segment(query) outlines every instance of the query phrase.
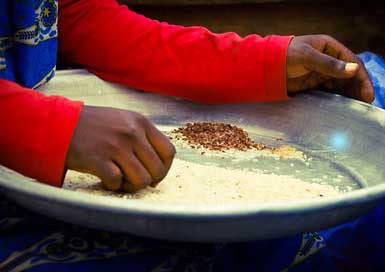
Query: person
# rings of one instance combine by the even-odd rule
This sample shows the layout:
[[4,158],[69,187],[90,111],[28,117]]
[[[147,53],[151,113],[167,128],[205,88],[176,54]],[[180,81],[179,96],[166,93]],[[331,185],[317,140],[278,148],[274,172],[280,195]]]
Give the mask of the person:
[[[202,27],[181,27],[148,19],[131,11],[113,0],[100,1],[94,0],[59,0],[59,21],[56,27],[57,5],[55,1],[40,0],[36,1],[2,1],[2,22],[1,26],[3,65],[1,71],[0,115],[8,117],[3,118],[0,142],[0,163],[48,184],[60,186],[66,168],[94,174],[100,178],[107,189],[115,190],[120,189],[132,192],[162,180],[170,167],[175,150],[167,138],[160,133],[148,120],[138,113],[113,109],[91,107],[59,97],[48,97],[38,92],[25,89],[41,85],[52,77],[55,64],[56,35],[59,34],[58,51],[59,57],[69,64],[80,65],[104,79],[139,89],[207,103],[226,103],[288,100],[288,95],[322,85],[345,95],[369,102],[373,100],[373,90],[365,69],[353,53],[334,39],[323,35],[293,37],[271,36],[263,38],[254,34],[241,39],[236,33],[214,34]],[[22,20],[16,15],[20,10],[33,12]]]
[[[203,103],[225,103],[283,101],[296,93],[316,87],[322,87],[340,94],[367,102],[373,101],[373,88],[365,68],[355,54],[333,38],[325,35],[297,36],[266,36],[250,35],[243,38],[234,33],[215,34],[202,27],[186,27],[171,25],[146,18],[131,11],[114,0],[38,0],[16,1],[7,0],[0,3],[0,113],[2,117],[2,132],[0,138],[0,164],[53,186],[61,186],[66,168],[98,175],[106,189],[133,192],[150,185],[154,186],[166,176],[175,153],[175,149],[167,138],[147,119],[139,113],[109,108],[85,106],[82,102],[69,100],[59,96],[47,96],[34,89],[48,81],[54,76],[57,52],[60,59],[70,65],[80,65],[103,79],[146,91],[175,96]],[[74,255],[77,261],[90,258],[76,241],[77,233],[66,231],[56,235],[41,234],[40,240],[26,250],[27,254],[12,254],[12,247],[0,256],[5,260],[0,266],[5,272],[57,261],[68,262],[60,257]],[[3,230],[26,222],[5,218],[0,223]],[[79,239],[94,250],[98,247],[94,244]],[[31,261],[28,254],[42,257]],[[112,242],[98,237],[100,244]],[[173,245],[166,250],[174,251],[178,246]],[[43,244],[50,239],[57,242]],[[120,255],[115,251],[108,256]]]

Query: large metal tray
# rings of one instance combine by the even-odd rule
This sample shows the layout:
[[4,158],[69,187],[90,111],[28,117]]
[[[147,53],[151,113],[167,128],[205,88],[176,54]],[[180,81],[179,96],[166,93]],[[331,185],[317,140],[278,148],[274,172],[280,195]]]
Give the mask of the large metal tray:
[[[242,205],[220,206],[203,206],[155,205],[136,200],[113,198],[93,195],[56,188],[35,182],[18,174],[13,173],[4,168],[0,169],[0,188],[2,192],[22,205],[39,213],[69,222],[99,229],[130,233],[160,239],[207,242],[216,241],[245,241],[280,237],[301,232],[318,230],[350,220],[366,212],[385,200],[385,111],[360,102],[335,95],[319,92],[313,92],[295,97],[286,103],[274,103],[226,105],[204,105],[128,89],[118,85],[105,82],[82,70],[60,71],[56,77],[40,90],[48,94],[57,94],[84,101],[88,104],[124,108],[140,112],[148,117],[162,129],[177,126],[187,122],[202,121],[219,121],[239,125],[246,129],[255,140],[273,145],[276,138],[282,138],[282,142],[295,146],[313,159],[313,167],[307,168],[300,161],[291,163],[273,160],[271,158],[259,159],[260,167],[275,173],[275,169],[280,169],[280,173],[301,177],[319,179],[334,186],[338,180],[340,188],[352,191],[336,197],[304,201],[288,202],[271,202]],[[181,159],[192,160],[202,164],[201,159],[181,152],[177,156]],[[244,165],[233,163],[235,168],[250,167],[244,161]],[[302,171],[293,171],[294,163],[296,169],[303,167]],[[343,177],[342,181],[334,177]],[[273,166],[280,163],[280,167]]]

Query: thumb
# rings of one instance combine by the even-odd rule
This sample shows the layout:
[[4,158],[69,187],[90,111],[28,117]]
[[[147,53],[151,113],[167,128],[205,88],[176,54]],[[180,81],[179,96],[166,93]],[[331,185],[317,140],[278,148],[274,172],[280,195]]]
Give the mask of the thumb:
[[347,62],[337,59],[325,54],[318,51],[312,48],[309,53],[305,59],[305,68],[311,71],[314,71],[327,76],[338,79],[345,79],[350,78],[356,75],[359,69],[359,65],[357,63]]

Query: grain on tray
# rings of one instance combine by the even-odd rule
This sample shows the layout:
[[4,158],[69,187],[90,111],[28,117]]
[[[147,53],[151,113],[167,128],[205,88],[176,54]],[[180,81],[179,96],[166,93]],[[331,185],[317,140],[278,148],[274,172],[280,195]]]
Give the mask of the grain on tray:
[[[200,148],[204,148],[208,151],[215,152],[220,152],[225,153],[242,151],[240,152],[261,151],[260,154],[270,154],[275,156],[278,158],[291,158],[304,159],[304,155],[302,152],[291,146],[283,145],[276,147],[269,147],[261,143],[255,143],[249,136],[245,130],[234,125],[224,123],[206,122],[199,123],[198,121],[194,123],[188,123],[183,126],[172,131],[173,135],[168,137],[175,143],[179,141],[183,141],[191,148],[195,149]],[[282,141],[282,138],[277,138],[277,141]],[[204,155],[204,151],[199,154]]]
[[[236,203],[250,203],[280,200],[296,200],[332,196],[340,193],[333,186],[307,182],[285,175],[266,174],[257,169],[235,169],[219,167],[213,164],[203,165],[174,158],[173,164],[166,178],[156,188],[148,187],[134,194],[127,194],[123,192],[113,192],[104,190],[97,178],[91,175],[69,171],[65,180],[64,187],[68,189],[102,195],[128,199],[135,199],[147,202],[172,204],[197,205],[230,205]],[[255,158],[256,150],[264,154],[270,154],[278,158],[285,157],[303,159],[303,153],[290,146],[284,145],[277,147],[268,147],[263,144],[256,143],[251,139],[246,131],[234,125],[222,123],[207,123],[188,123],[184,126],[173,130],[170,139],[175,143],[183,143],[181,145],[196,150],[197,154],[210,156],[218,153],[221,157],[228,156],[234,162],[233,156],[240,159]]]
[[134,194],[107,191],[102,188],[98,178],[87,174],[83,174],[72,171],[68,171],[64,184],[64,188],[100,195],[137,200],[159,204],[208,205],[229,205],[237,203],[252,203],[281,200],[298,200],[318,198],[336,195],[340,193],[332,186],[306,182],[290,176],[285,175],[265,174],[246,170],[224,168],[212,165],[203,165],[178,159],[175,159],[172,167],[166,178],[157,187],[153,188],[149,187]]
[[282,156],[289,156],[293,154],[297,151],[296,148],[287,145],[283,145],[275,148],[272,148],[271,152],[273,153],[271,154]]
[[184,126],[176,129],[172,132],[182,135],[178,138],[188,142],[192,148],[201,147],[216,151],[225,151],[230,149],[234,149],[243,151],[254,148],[258,150],[262,150],[266,148],[266,146],[262,144],[256,143],[249,137],[247,132],[237,126],[229,124],[221,123],[201,122],[203,123],[188,123]]

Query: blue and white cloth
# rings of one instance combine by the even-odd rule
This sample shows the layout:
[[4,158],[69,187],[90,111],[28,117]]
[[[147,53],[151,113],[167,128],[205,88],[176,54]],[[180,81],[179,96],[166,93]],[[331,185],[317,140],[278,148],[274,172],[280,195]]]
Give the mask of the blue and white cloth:
[[366,52],[359,55],[359,57],[365,65],[367,69],[372,83],[375,90],[375,99],[372,104],[381,108],[385,108],[385,81],[384,77],[385,61],[380,57],[370,52]]
[[55,72],[57,53],[57,25],[58,5],[57,0],[0,0],[0,78],[17,82],[23,86],[31,88],[35,88],[44,83],[53,77]]

